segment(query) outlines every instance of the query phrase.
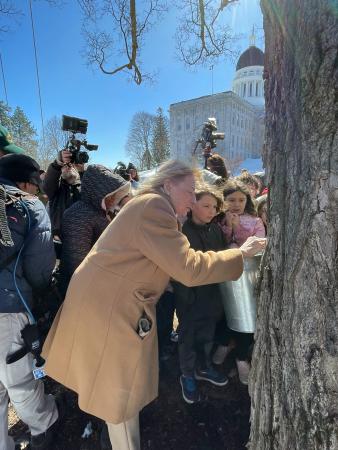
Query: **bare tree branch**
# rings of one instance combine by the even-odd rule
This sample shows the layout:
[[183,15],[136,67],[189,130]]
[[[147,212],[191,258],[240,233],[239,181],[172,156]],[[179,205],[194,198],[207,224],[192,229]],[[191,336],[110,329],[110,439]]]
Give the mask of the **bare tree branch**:
[[222,0],[220,7],[219,1],[213,0],[187,0],[184,5],[180,4],[180,8],[183,12],[182,18],[178,27],[176,37],[178,56],[186,65],[191,66],[198,64],[212,63],[220,57],[234,57],[236,55],[231,46],[236,38],[229,27],[224,25],[220,24],[220,14],[227,5],[234,3],[239,0]]
[[10,27],[6,22],[6,21],[10,21],[17,20],[18,16],[22,15],[21,11],[15,7],[14,2],[15,1],[7,0],[0,0],[0,33],[5,33],[9,31],[10,31]]
[[138,167],[140,170],[152,168],[151,146],[152,136],[155,119],[153,115],[143,111],[134,114],[132,119],[125,148],[127,154]]
[[[145,79],[151,78],[150,74],[144,73],[141,66],[140,56],[144,35],[166,9],[165,0],[145,0],[136,6],[136,0],[78,0],[84,17],[83,33],[85,37],[87,45],[86,55],[89,63],[98,65],[102,72],[109,75],[113,75],[121,71],[128,72],[135,83],[139,85]],[[107,30],[107,18],[111,20]]]
[[44,130],[45,139],[43,141],[42,137],[39,142],[37,159],[40,165],[43,169],[47,169],[48,165],[57,157],[58,152],[64,148],[66,144],[68,137],[68,133],[62,130],[62,123],[60,117],[55,116],[50,118],[45,125]]

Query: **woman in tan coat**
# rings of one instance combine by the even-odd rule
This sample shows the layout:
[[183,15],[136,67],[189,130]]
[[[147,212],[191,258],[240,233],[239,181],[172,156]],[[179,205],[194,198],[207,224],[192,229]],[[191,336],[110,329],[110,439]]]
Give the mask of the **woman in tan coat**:
[[46,370],[49,376],[78,393],[80,409],[106,420],[113,450],[135,450],[140,448],[139,437],[138,414],[142,408],[156,398],[158,391],[158,359],[155,305],[168,283],[170,277],[188,286],[195,286],[238,279],[242,272],[242,256],[250,256],[263,248],[264,240],[256,239],[238,249],[204,253],[192,250],[186,237],[181,233],[177,218],[186,214],[195,201],[195,181],[192,169],[177,161],[169,161],[161,166],[155,175],[136,197],[128,203],[103,233],[91,251],[73,275],[62,310],[58,313],[44,347],[44,354],[47,358]]

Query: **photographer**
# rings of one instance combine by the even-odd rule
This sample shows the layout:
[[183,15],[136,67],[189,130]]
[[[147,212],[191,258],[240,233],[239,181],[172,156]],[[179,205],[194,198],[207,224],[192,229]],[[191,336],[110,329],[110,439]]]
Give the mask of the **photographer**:
[[14,442],[8,435],[8,401],[10,400],[18,415],[29,427],[32,436],[30,449],[48,450],[58,422],[58,411],[53,397],[45,395],[42,381],[34,379],[32,371],[33,365],[33,354],[28,353],[11,364],[7,364],[7,357],[13,355],[18,350],[24,350],[26,342],[22,338],[22,331],[26,330],[32,316],[30,309],[34,307],[33,290],[43,290],[49,286],[55,262],[55,257],[49,219],[45,207],[36,196],[41,184],[39,166],[35,160],[28,156],[20,154],[10,154],[0,158],[0,185],[1,189],[0,202],[0,343],[0,449],[5,450],[14,450]]
[[126,166],[123,162],[119,162],[113,172],[119,175],[126,180],[130,182],[133,189],[137,189],[139,185],[139,177],[137,169],[134,164],[133,164],[129,162],[128,166]]
[[71,164],[72,154],[69,150],[65,149],[58,153],[58,158],[52,163],[49,165],[43,181],[43,189],[49,200],[49,211],[52,227],[53,236],[60,236],[60,230],[63,213],[68,208],[74,203],[80,199],[81,184],[81,180],[84,170],[84,164]]
[[89,165],[83,176],[81,199],[68,208],[63,217],[61,230],[62,248],[60,268],[61,293],[65,295],[70,279],[76,269],[87,255],[116,212],[123,207],[126,202],[130,199],[131,189],[130,183],[104,166],[98,165]]
[[220,187],[224,185],[227,181],[229,177],[229,174],[226,167],[224,158],[220,155],[216,153],[213,153],[212,155],[208,157],[207,162],[207,169],[211,172],[219,177],[221,177],[214,184]]

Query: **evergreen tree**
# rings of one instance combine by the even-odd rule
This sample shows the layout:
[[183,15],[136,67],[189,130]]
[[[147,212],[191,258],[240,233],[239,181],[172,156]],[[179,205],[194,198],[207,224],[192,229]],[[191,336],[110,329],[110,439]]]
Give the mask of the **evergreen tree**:
[[151,147],[152,158],[155,165],[157,165],[165,161],[170,158],[169,130],[168,119],[165,115],[164,117],[163,111],[161,107],[157,108],[157,113],[155,117],[153,131]]
[[4,101],[0,101],[0,124],[7,128],[8,129],[10,129],[11,125],[11,119],[10,112],[11,114],[11,109]]
[[38,142],[36,139],[37,133],[35,129],[27,117],[24,112],[20,107],[16,107],[13,114],[11,118],[11,123],[9,128],[11,132],[13,138],[13,142],[17,145],[25,150],[25,153],[34,158],[37,158],[37,154]]

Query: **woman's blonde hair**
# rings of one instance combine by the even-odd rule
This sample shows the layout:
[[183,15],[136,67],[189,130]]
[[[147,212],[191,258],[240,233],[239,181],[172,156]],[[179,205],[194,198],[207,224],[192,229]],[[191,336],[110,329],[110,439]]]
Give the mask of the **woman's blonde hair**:
[[140,187],[136,193],[137,196],[153,192],[158,192],[163,187],[165,180],[173,180],[178,182],[186,176],[197,175],[197,171],[184,163],[180,161],[176,160],[169,160],[160,165],[157,170],[156,173],[144,182],[142,183]]

